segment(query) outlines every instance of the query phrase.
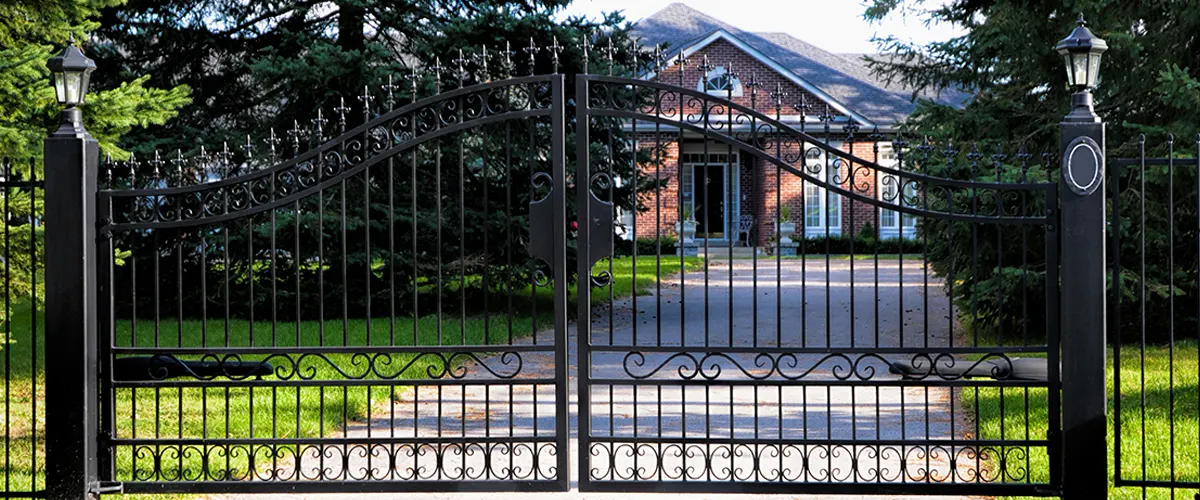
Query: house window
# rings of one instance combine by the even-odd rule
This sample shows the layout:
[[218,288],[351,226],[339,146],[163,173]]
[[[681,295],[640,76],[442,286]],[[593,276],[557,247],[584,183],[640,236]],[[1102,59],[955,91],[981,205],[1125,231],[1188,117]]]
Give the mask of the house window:
[[742,85],[739,79],[730,75],[724,67],[717,67],[707,73],[706,78],[702,78],[698,85],[697,89],[718,96],[742,96]]
[[[887,204],[915,207],[917,205],[918,193],[917,185],[911,179],[888,174],[879,176],[879,191],[880,200]],[[916,219],[913,215],[883,208],[880,212],[880,238],[893,238],[900,237],[911,238],[915,236]],[[878,157],[878,163],[882,166],[896,168],[899,164],[898,158],[890,146],[880,145]]]
[[[816,237],[829,235],[839,235],[841,227],[841,196],[824,188],[812,182],[804,182],[804,189],[805,232],[807,237]],[[826,155],[824,151],[814,147],[809,149],[806,153],[806,164],[805,171],[821,180],[835,184],[839,182],[841,176],[837,174],[835,163],[826,161]]]

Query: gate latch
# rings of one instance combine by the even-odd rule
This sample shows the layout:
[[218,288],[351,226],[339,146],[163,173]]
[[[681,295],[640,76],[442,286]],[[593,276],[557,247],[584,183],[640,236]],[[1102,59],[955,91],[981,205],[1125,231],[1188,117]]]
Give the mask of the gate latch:
[[103,481],[94,482],[89,485],[89,493],[94,496],[99,496],[109,494],[123,494],[123,483],[119,482]]

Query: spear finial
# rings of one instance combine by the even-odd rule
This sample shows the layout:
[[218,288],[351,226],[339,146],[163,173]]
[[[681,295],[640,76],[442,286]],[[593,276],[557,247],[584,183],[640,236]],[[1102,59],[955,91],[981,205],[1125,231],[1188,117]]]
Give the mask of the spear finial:
[[298,120],[294,120],[293,128],[287,132],[292,141],[294,150],[297,155],[300,150],[300,138],[304,131],[299,127]]
[[161,168],[164,162],[161,158],[159,150],[155,149],[153,157],[148,163],[153,167],[153,177],[156,182],[161,176]]
[[318,108],[316,117],[310,120],[313,124],[314,128],[314,135],[317,141],[320,142],[324,140],[323,135],[323,127],[327,120],[323,118],[323,113],[321,109],[322,108]]
[[529,43],[530,42],[529,46],[523,49],[528,55],[529,59],[529,72],[531,76],[535,73],[536,61],[536,54],[541,50],[536,45],[533,37],[530,37]]
[[175,168],[177,175],[177,180],[181,186],[183,182],[183,165],[185,161],[182,155],[181,150],[177,148],[175,158],[169,161]]
[[563,49],[559,44],[556,36],[552,36],[552,44],[548,47],[551,57],[553,74],[557,74],[559,70],[559,55]]
[[415,65],[410,68],[410,102],[414,102],[417,100],[418,90],[418,72]]
[[683,50],[680,50],[677,55],[674,61],[674,64],[682,69],[684,67],[688,65],[688,60]]
[[514,63],[512,58],[515,54],[511,47],[511,43],[506,40],[504,49],[501,53],[501,62],[502,70],[506,76],[510,75],[515,69]]
[[456,66],[455,71],[455,76],[460,88],[464,86],[465,79],[468,75],[466,68],[467,61],[461,48],[458,51],[457,57],[450,62]]
[[774,101],[774,106],[777,114],[781,111],[782,107],[783,99],[787,97],[788,93],[783,89],[782,83],[777,82],[776,87],[774,91],[770,93],[770,97],[772,97]]
[[248,133],[245,138],[245,144],[241,146],[247,165],[254,155],[254,146],[250,135]]
[[606,41],[606,44],[604,50],[608,68],[608,75],[612,77],[614,68],[616,56],[616,49],[613,43],[613,34],[610,33]]
[[351,110],[346,106],[344,96],[339,96],[339,105],[333,109],[338,115],[338,119],[339,129],[341,133],[345,133],[346,123],[346,114]]
[[393,77],[390,73],[387,78],[387,83],[380,87],[386,92],[385,102],[389,112],[394,108],[395,101],[394,92],[399,87],[393,83]]
[[136,187],[137,168],[140,164],[136,158],[136,154],[131,152],[129,160],[127,162],[127,166],[129,167],[130,185],[132,187]]
[[282,139],[278,138],[278,135],[275,134],[275,127],[271,127],[270,134],[266,135],[266,139],[262,139],[271,150],[271,157],[275,157],[275,146],[281,143]]
[[371,94],[368,86],[364,85],[362,95],[358,96],[358,100],[362,103],[364,122],[369,120],[371,112],[371,101],[375,98]]
[[704,54],[701,63],[698,67],[701,71],[706,80],[709,72],[715,68],[710,62],[707,54]]

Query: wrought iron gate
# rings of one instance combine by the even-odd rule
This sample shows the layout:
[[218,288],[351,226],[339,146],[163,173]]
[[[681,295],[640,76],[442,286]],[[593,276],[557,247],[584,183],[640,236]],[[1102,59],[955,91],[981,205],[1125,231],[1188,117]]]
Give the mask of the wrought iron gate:
[[[473,490],[565,490],[568,486],[565,233],[563,78],[559,75],[519,77],[443,90],[435,73],[436,95],[419,100],[414,78],[410,103],[396,107],[389,87],[383,111],[373,107],[370,93],[360,97],[361,125],[347,127],[349,108],[342,100],[331,125],[322,115],[278,138],[273,131],[260,144],[249,137],[243,149],[108,164],[99,199],[101,246],[101,478],[121,483],[125,492],[267,492]],[[515,229],[513,219],[526,219],[545,236]],[[482,301],[482,317],[469,313],[468,304]],[[436,240],[436,247],[422,247],[417,239]]]
[[[674,68],[653,57],[654,81],[613,76],[591,75],[573,75],[574,99],[567,100],[557,41],[549,47],[554,74],[489,80],[470,85],[460,61],[455,88],[443,89],[439,67],[427,81],[434,95],[419,99],[417,79],[399,107],[390,81],[379,98],[365,90],[354,110],[340,100],[331,114],[237,147],[98,164],[96,142],[66,126],[47,141],[47,330],[62,336],[64,368],[47,377],[47,495],[58,499],[103,492],[275,492],[565,490],[570,487],[569,418],[576,411],[578,485],[584,491],[627,491],[1058,495],[1071,483],[1080,499],[1102,487],[1095,459],[1065,460],[1065,451],[1094,453],[1103,441],[1103,343],[1078,332],[1104,329],[1089,312],[1103,287],[1102,251],[1060,263],[1060,244],[1097,252],[1102,233],[1103,123],[1081,122],[1072,146],[1091,148],[1093,164],[1058,163],[1058,155],[907,141],[895,131],[863,130],[851,119],[802,99],[786,114],[783,85],[766,92],[752,74],[745,95],[689,88],[683,54]],[[578,406],[569,405],[568,333],[576,333]],[[567,107],[575,107],[575,170],[566,169]],[[1090,100],[1077,95],[1075,118],[1091,113]],[[1081,343],[1060,354],[1061,334]],[[529,47],[531,74],[540,48]],[[573,297],[576,326],[567,327]]]
[[[1048,177],[1053,156],[905,143],[836,119],[829,109],[798,109],[784,122],[782,86],[759,99],[757,81],[746,81],[746,96],[689,89],[683,65],[654,67],[659,82],[588,74],[577,76],[577,193],[580,282],[578,302],[580,490],[618,491],[1009,494],[1056,495],[1060,485],[1057,184]],[[718,202],[707,189],[689,192],[690,162],[727,164],[740,175],[741,192]],[[613,300],[614,274],[636,274],[642,269],[681,271],[676,277],[657,282],[649,296]],[[749,234],[691,234],[695,227],[721,226],[691,218],[728,216],[694,207],[739,203],[738,213],[749,214]],[[638,152],[633,176],[617,177],[612,159],[622,150]],[[642,208],[624,214],[614,208],[615,189],[627,190]],[[1021,301],[1006,304],[992,292],[998,286],[1019,286]],[[612,240],[614,220],[623,221],[626,242]],[[882,240],[884,224],[897,229],[895,240]],[[660,83],[674,71],[679,73],[679,84]],[[617,270],[615,254],[626,255]]]

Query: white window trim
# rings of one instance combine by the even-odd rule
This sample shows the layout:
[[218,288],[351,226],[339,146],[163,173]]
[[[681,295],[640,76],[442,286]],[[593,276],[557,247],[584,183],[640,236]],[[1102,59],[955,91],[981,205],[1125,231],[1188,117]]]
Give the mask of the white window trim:
[[[879,211],[879,238],[884,239],[902,237],[908,239],[916,238],[916,217],[893,210],[881,207]],[[876,192],[880,201],[897,205],[903,203],[905,198],[903,191],[907,186],[897,186],[900,191],[896,200],[887,200],[883,191],[884,186],[890,185],[887,180],[894,180],[898,183],[897,176],[890,174],[875,174],[878,180]],[[879,144],[878,164],[882,166],[896,168],[898,164],[897,158],[891,157],[892,150],[891,145]],[[885,217],[892,215],[892,223],[884,224]]]
[[731,93],[725,90],[707,90],[707,81],[717,77],[723,76],[727,74],[727,69],[719,65],[701,77],[697,84],[697,91],[705,92],[711,95],[719,97],[726,96],[739,97],[743,96],[743,85],[739,78],[733,78],[732,81],[733,88]]
[[[817,238],[827,236],[840,236],[842,232],[842,212],[844,205],[841,200],[841,195],[804,180],[801,193],[804,199],[804,213],[810,208],[808,197],[808,188],[813,187],[816,191],[819,203],[818,218],[821,224],[815,225],[808,224],[808,213],[802,214],[806,238]],[[809,160],[806,157],[805,162],[819,162],[822,166],[820,173],[815,175],[818,179],[828,182],[834,166],[833,161],[827,158],[827,153],[822,150],[820,158]],[[834,201],[838,210],[838,216],[834,219],[833,224],[829,224],[829,203]],[[829,145],[835,148],[841,148],[840,143],[830,143]],[[807,172],[812,173],[805,167]]]

